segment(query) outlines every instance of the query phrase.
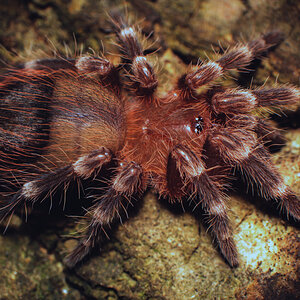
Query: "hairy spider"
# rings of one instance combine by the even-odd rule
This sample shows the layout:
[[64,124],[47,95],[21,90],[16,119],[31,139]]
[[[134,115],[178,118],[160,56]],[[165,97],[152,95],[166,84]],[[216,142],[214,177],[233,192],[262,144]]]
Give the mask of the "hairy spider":
[[[155,72],[149,61],[137,36],[135,27],[127,24],[120,16],[113,21],[121,51],[128,63],[127,80],[121,81],[119,75],[121,67],[116,67],[104,57],[83,56],[76,59],[45,59],[32,61],[8,71],[1,77],[0,88],[0,154],[0,182],[2,201],[1,216],[10,217],[17,208],[35,204],[49,197],[60,187],[67,188],[72,181],[89,179],[93,181],[101,169],[105,169],[113,161],[115,165],[106,190],[86,213],[90,220],[85,236],[67,258],[67,263],[72,266],[82,259],[97,243],[100,235],[118,215],[134,194],[143,192],[150,185],[162,196],[167,197],[172,201],[184,201],[189,197],[201,206],[207,216],[210,230],[217,242],[221,252],[231,266],[238,266],[237,251],[233,240],[227,212],[224,184],[237,168],[248,183],[255,186],[262,197],[276,201],[288,214],[299,220],[299,198],[285,183],[272,163],[269,152],[265,145],[269,141],[278,141],[278,132],[267,122],[251,113],[258,107],[282,107],[299,102],[299,90],[290,86],[249,90],[238,88],[223,88],[212,83],[231,69],[245,69],[255,58],[260,57],[281,38],[277,32],[271,32],[245,45],[239,45],[227,52],[218,61],[205,61],[179,78],[174,88],[163,97],[157,95],[158,80]],[[199,88],[206,85],[210,88],[199,92]]]

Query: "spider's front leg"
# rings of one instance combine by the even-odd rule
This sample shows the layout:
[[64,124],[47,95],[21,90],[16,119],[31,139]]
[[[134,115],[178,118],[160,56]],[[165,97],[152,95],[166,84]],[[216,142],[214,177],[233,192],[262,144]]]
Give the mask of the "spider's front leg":
[[232,233],[227,212],[225,196],[221,189],[220,184],[211,178],[207,172],[203,161],[194,154],[191,150],[184,146],[178,145],[171,153],[171,158],[174,159],[181,178],[186,184],[192,184],[192,188],[199,199],[203,209],[207,216],[209,227],[218,244],[223,255],[231,266],[234,267],[238,265],[237,250],[232,237]]
[[152,102],[156,99],[155,95],[154,95],[158,85],[158,80],[155,72],[153,68],[148,60],[146,55],[144,55],[144,50],[142,45],[139,40],[137,31],[135,26],[131,26],[119,15],[114,17],[113,21],[113,25],[116,32],[121,51],[124,56],[124,58],[130,62],[130,72],[128,76],[130,80],[131,88],[138,98],[143,99],[147,102]]
[[204,85],[209,84],[225,74],[228,71],[236,69],[245,69],[254,59],[262,56],[268,49],[282,41],[282,35],[278,32],[271,32],[255,40],[244,45],[239,45],[226,53],[218,60],[205,62],[197,66],[195,70],[183,75],[178,81],[176,94],[179,94],[184,100],[188,100],[194,97],[198,88]]
[[270,155],[264,146],[258,144],[254,132],[239,128],[217,128],[212,131],[208,138],[208,143],[218,150],[220,156],[225,162],[233,167],[239,168],[246,180],[257,188],[259,193],[266,199],[272,199],[280,203],[280,208],[284,208],[286,210],[287,214],[293,216],[295,219],[300,220],[300,201],[296,194],[287,186],[285,184],[283,179],[271,161]]
[[38,178],[24,184],[20,190],[2,207],[0,209],[0,216],[4,218],[11,214],[13,214],[16,208],[23,204],[33,204],[44,199],[43,195],[49,196],[57,190],[61,186],[66,186],[73,180],[77,178],[80,179],[86,179],[90,177],[105,164],[111,160],[112,156],[110,150],[104,147],[102,147],[97,150],[92,151],[90,154],[80,157],[76,162],[67,166],[46,174],[42,175]]
[[105,233],[105,229],[112,223],[116,216],[120,216],[122,208],[126,212],[126,206],[130,201],[131,196],[136,193],[144,190],[145,186],[145,178],[143,178],[143,174],[141,166],[133,162],[128,163],[124,162],[121,163],[116,175],[113,179],[111,185],[106,193],[97,200],[97,202],[91,210],[87,214],[87,216],[91,216],[91,220],[86,235],[78,245],[66,258],[66,264],[71,267],[84,258],[100,239],[102,234]]

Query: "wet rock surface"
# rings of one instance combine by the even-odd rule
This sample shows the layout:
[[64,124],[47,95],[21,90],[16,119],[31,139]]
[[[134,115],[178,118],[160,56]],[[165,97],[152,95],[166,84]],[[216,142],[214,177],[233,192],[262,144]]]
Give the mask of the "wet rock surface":
[[[0,299],[252,299],[296,299],[300,297],[297,287],[299,273],[299,232],[294,221],[282,220],[276,210],[260,199],[253,199],[241,193],[231,194],[228,202],[236,242],[240,256],[240,266],[232,270],[224,261],[206,230],[190,212],[187,204],[184,210],[159,199],[149,190],[144,199],[128,210],[130,217],[123,225],[115,225],[107,242],[89,258],[72,270],[67,269],[63,263],[64,254],[73,248],[77,241],[72,236],[80,227],[71,219],[50,220],[41,218],[44,223],[41,228],[29,218],[28,225],[24,225],[18,217],[14,217],[12,225],[5,235],[0,236]],[[178,73],[183,73],[189,61],[197,62],[198,57],[205,59],[206,55],[216,57],[211,48],[212,44],[218,53],[223,51],[218,44],[219,39],[225,48],[242,38],[246,39],[275,28],[285,32],[286,40],[261,63],[254,80],[253,85],[262,85],[268,77],[267,86],[276,82],[299,84],[300,54],[299,16],[300,8],[298,1],[238,1],[215,0],[199,1],[142,1],[132,0],[127,3],[128,9],[137,19],[144,18],[141,24],[146,34],[156,30],[150,37],[150,41],[157,39],[156,45],[150,47],[150,52],[160,48],[157,54],[161,80],[165,85],[160,88],[161,93],[171,86]],[[3,65],[52,55],[51,49],[65,54],[64,41],[70,48],[69,53],[74,53],[73,32],[76,36],[78,54],[84,42],[83,51],[91,47],[97,52],[102,50],[101,39],[106,51],[116,53],[116,47],[108,42],[114,40],[107,21],[106,12],[123,7],[123,1],[13,1],[1,1],[0,11],[0,56]],[[287,144],[272,157],[287,184],[300,194],[300,142],[299,113],[286,113],[287,117],[275,120],[286,129]],[[237,84],[229,79],[230,84]]]

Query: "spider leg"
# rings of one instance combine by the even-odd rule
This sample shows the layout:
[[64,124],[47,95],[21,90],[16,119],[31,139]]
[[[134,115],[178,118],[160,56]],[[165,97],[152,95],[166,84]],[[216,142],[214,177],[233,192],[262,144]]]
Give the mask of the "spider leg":
[[178,145],[171,153],[172,158],[175,160],[178,170],[183,181],[192,184],[192,188],[198,197],[203,209],[207,215],[209,225],[209,228],[219,245],[221,252],[232,267],[238,266],[237,250],[232,237],[232,233],[227,212],[225,196],[221,189],[220,184],[214,180],[209,175],[205,168],[204,163],[188,148],[186,146]]
[[43,175],[38,178],[24,184],[20,190],[6,203],[0,208],[0,216],[4,218],[15,211],[16,208],[25,203],[29,203],[33,204],[44,199],[42,196],[46,193],[50,195],[60,186],[67,185],[71,181],[77,178],[87,179],[93,175],[95,171],[102,167],[102,165],[110,161],[112,157],[110,151],[103,146],[87,155],[80,157],[76,162],[65,167]]
[[118,69],[108,60],[102,57],[82,56],[76,60],[75,65],[79,73],[82,75],[91,76],[96,75],[106,87],[110,87],[112,91],[117,92],[115,93],[120,94],[120,82]]
[[286,143],[286,138],[282,134],[279,129],[275,127],[267,121],[260,118],[256,117],[256,125],[254,129],[256,134],[257,134],[258,138],[262,140],[264,144],[268,149],[272,149],[274,147],[276,148],[282,146]]
[[231,114],[247,113],[251,111],[257,107],[266,107],[270,106],[279,107],[283,107],[297,103],[300,99],[300,92],[298,89],[288,86],[283,86],[275,88],[262,88],[254,90],[231,89],[227,89],[221,92],[217,93],[213,96],[211,101],[211,105],[213,109],[216,113],[233,113]]
[[281,209],[284,208],[288,214],[299,220],[300,218],[300,204],[299,199],[295,193],[290,188],[284,184],[284,180],[280,175],[275,166],[272,164],[270,154],[263,145],[257,145],[257,141],[254,132],[245,129],[225,128],[214,129],[212,134],[209,135],[208,140],[213,147],[218,150],[219,154],[223,160],[232,166],[240,169],[247,182],[257,187],[260,194],[266,199],[273,199],[279,203]]
[[65,261],[67,265],[71,267],[73,266],[90,252],[90,251],[100,239],[101,235],[110,224],[114,220],[116,216],[119,216],[122,209],[126,210],[123,203],[129,202],[132,195],[135,193],[144,189],[142,168],[134,162],[122,163],[108,190],[99,200],[94,206],[91,211],[86,214],[92,216],[86,235],[74,250],[67,256]]
[[156,74],[147,57],[144,53],[143,47],[139,40],[137,31],[135,26],[128,25],[126,21],[122,17],[118,15],[113,18],[113,25],[116,32],[117,38],[119,43],[120,49],[126,60],[130,62],[130,73],[128,76],[131,82],[131,88],[136,95],[147,102],[151,102],[155,99],[154,94],[158,85],[158,80]]
[[49,72],[49,77],[53,71],[75,71],[82,75],[91,76],[96,75],[106,87],[112,87],[114,91],[120,92],[118,88],[120,83],[119,78],[119,74],[117,68],[108,60],[102,57],[81,56],[77,59],[43,59],[33,60],[28,62],[24,64],[21,68],[28,70],[44,70],[45,72]]
[[219,59],[215,61],[210,61],[197,65],[195,70],[185,74],[178,79],[177,86],[178,92],[182,95],[184,100],[188,100],[191,96],[195,94],[197,89],[202,86],[210,83],[214,81],[218,78],[224,75],[227,71],[235,69],[244,69],[256,58],[261,56],[270,48],[279,42],[281,38],[279,37],[280,33],[276,32],[272,32],[244,45],[240,45],[227,52]]
[[226,122],[226,127],[232,127],[236,129],[242,128],[250,130],[255,132],[259,140],[262,141],[265,146],[270,149],[276,149],[281,146],[285,144],[286,140],[279,129],[275,127],[267,120],[255,116],[243,114],[231,115]]
[[252,61],[247,67],[247,71],[241,72],[239,72],[237,79],[238,86],[248,87],[249,88],[252,84],[252,80],[255,75],[256,72],[260,66],[263,59],[268,56],[269,52],[273,51],[274,50],[284,41],[285,37],[285,36],[282,32],[275,30],[268,33],[262,36],[265,39],[266,43],[271,45],[266,51],[257,57],[255,57]]

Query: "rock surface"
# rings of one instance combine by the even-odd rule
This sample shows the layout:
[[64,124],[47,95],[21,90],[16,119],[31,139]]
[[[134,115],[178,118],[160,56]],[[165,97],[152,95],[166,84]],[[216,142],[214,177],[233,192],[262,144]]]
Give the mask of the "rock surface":
[[[274,209],[269,210],[267,205],[241,195],[231,194],[229,202],[235,239],[240,255],[240,266],[233,270],[227,265],[213,245],[210,237],[191,213],[183,213],[182,208],[175,208],[159,199],[150,190],[136,209],[129,210],[130,219],[112,230],[111,239],[104,243],[100,253],[95,254],[73,270],[68,270],[63,264],[63,255],[77,243],[70,236],[75,229],[72,221],[61,221],[60,225],[43,224],[42,229],[31,230],[33,226],[24,226],[18,217],[14,217],[12,226],[4,236],[0,236],[0,299],[203,299],[295,299],[300,298],[297,288],[299,273],[299,233],[295,224],[281,219]],[[149,41],[157,40],[155,46],[150,46],[151,51],[159,47],[158,59],[161,81],[165,83],[161,88],[162,93],[170,86],[178,74],[184,72],[187,62],[216,56],[211,49],[212,44],[217,51],[221,51],[218,41],[226,48],[242,38],[246,39],[275,28],[287,34],[285,41],[263,61],[254,79],[254,85],[261,85],[269,77],[267,84],[272,85],[275,81],[299,84],[300,68],[300,31],[299,20],[300,6],[299,1],[222,0],[190,1],[183,0],[169,1],[164,0],[152,1],[131,0],[127,3],[128,11],[138,19],[144,18],[141,23],[146,34],[155,30]],[[3,0],[0,5],[0,56],[3,64],[22,61],[51,55],[54,49],[60,53],[65,53],[64,41],[70,48],[69,53],[81,53],[81,42],[84,52],[91,47],[97,52],[103,50],[99,40],[103,41],[105,51],[117,53],[116,47],[108,42],[114,39],[107,22],[106,12],[123,7],[124,1],[71,1],[52,0],[14,1]],[[287,143],[273,158],[287,184],[300,194],[300,141],[299,114],[293,113],[281,123],[287,128]],[[73,39],[73,32],[76,36],[77,52]]]

